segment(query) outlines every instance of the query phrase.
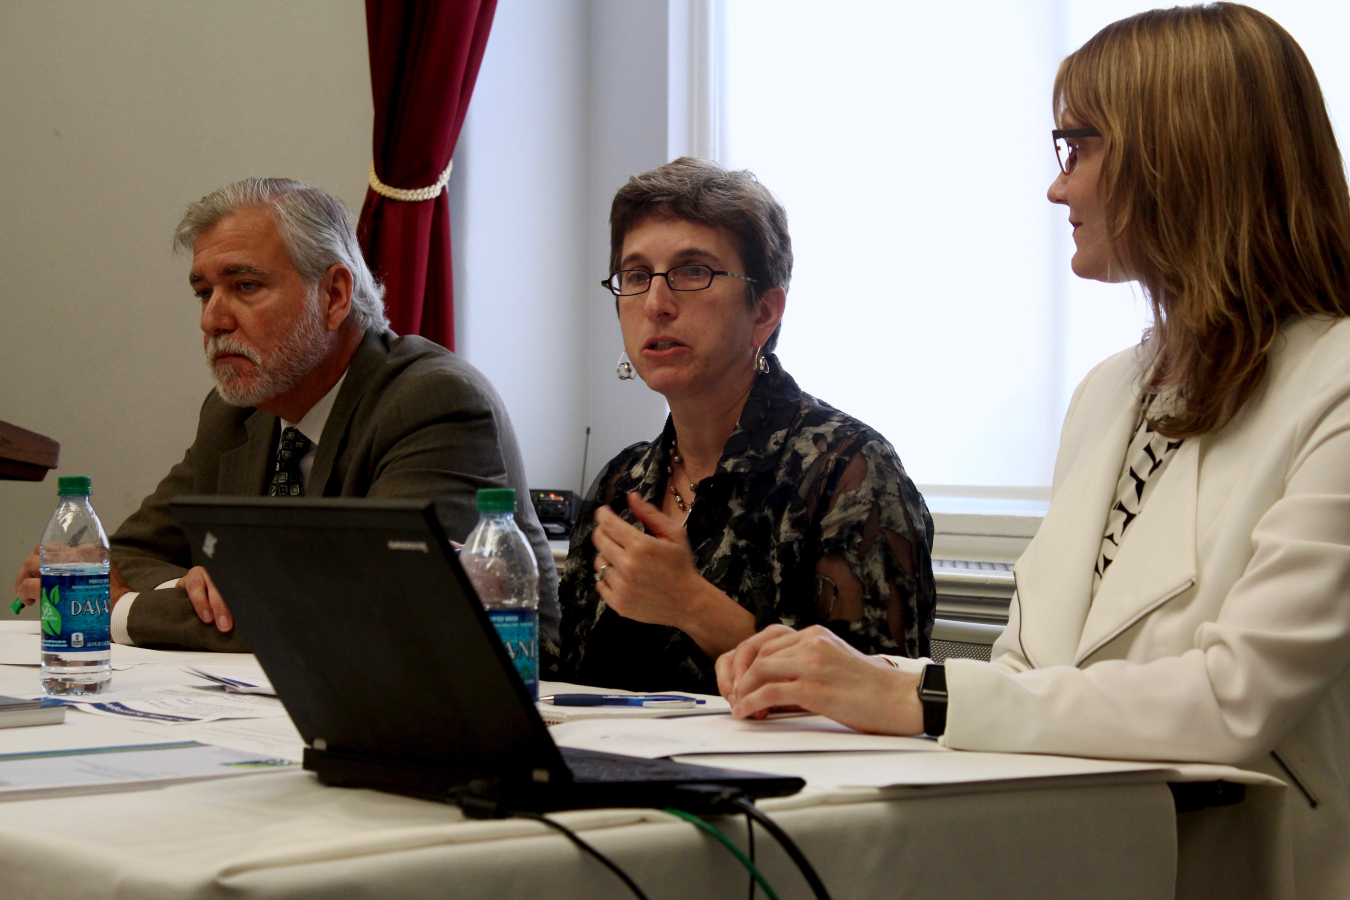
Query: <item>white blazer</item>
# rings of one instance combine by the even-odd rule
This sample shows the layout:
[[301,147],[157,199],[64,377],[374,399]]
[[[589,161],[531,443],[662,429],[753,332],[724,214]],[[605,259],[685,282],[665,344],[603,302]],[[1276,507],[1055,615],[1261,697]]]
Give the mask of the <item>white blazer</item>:
[[1063,426],[1050,509],[1039,532],[1015,567],[1017,589],[1007,630],[995,646],[993,664],[951,659],[946,666],[950,701],[945,743],[961,749],[1052,753],[1095,757],[1225,763],[1256,769],[1291,783],[1279,813],[1284,853],[1300,896],[1350,897],[1350,486],[1350,319],[1287,322],[1270,355],[1266,379],[1230,424],[1217,433],[1186,440],[1168,466],[1091,599],[1093,571],[1138,409],[1141,362],[1136,349],[1113,356],[1089,373],[1074,394]]

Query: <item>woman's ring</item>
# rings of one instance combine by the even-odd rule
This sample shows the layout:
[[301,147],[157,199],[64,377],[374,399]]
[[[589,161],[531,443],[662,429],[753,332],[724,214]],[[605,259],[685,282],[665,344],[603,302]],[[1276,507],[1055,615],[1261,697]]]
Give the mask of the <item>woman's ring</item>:
[[608,570],[613,566],[610,564],[604,564],[597,572],[594,577],[597,583],[604,581]]

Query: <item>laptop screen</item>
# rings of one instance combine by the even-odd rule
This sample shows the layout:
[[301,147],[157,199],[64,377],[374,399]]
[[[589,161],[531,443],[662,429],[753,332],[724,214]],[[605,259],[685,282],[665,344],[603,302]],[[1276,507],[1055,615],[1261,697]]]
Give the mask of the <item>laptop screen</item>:
[[517,776],[542,767],[565,778],[566,767],[445,538],[431,502],[357,499],[182,497],[171,504],[188,537],[197,563],[205,566],[306,742],[331,751],[433,765],[472,776]]

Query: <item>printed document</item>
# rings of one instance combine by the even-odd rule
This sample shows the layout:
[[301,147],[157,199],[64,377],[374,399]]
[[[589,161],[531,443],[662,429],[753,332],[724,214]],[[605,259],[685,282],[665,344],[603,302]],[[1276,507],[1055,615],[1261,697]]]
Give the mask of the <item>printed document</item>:
[[267,676],[260,665],[218,664],[183,665],[185,671],[223,686],[230,692],[276,696],[276,692]]
[[295,762],[249,752],[186,741],[178,742],[0,754],[0,800],[30,799],[34,797],[90,793],[134,789],[151,784],[160,785],[217,778],[263,771],[274,771],[295,768]]
[[278,698],[261,695],[230,693],[218,688],[197,688],[186,686],[135,692],[119,692],[114,695],[73,698],[62,698],[65,703],[83,711],[101,715],[144,720],[173,725],[201,723],[220,719],[277,717],[287,715]]

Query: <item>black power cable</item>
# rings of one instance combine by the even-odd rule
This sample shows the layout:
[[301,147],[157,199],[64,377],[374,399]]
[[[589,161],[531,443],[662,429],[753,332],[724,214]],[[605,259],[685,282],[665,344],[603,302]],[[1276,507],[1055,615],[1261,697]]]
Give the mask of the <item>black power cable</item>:
[[[752,863],[756,862],[755,853],[754,820],[749,813],[746,813],[746,821],[748,841],[748,855]],[[755,894],[756,882],[752,874],[749,880],[749,896],[748,900],[755,900]]]
[[[747,796],[736,789],[718,785],[690,784],[679,786],[702,812],[717,813],[738,809],[746,815],[750,852],[750,863],[754,863],[754,840],[753,823],[758,822],[780,845],[796,865],[818,900],[831,900],[829,892],[809,861],[788,834]],[[475,796],[471,790],[466,790],[454,798],[465,814],[475,818],[519,817],[539,822],[559,832],[579,848],[601,863],[618,877],[639,900],[648,900],[647,896],[621,868],[565,826],[541,814],[525,811],[507,810],[491,799]],[[751,864],[751,900],[754,896],[755,870]]]
[[542,814],[514,810],[509,813],[510,816],[524,818],[537,821],[561,833],[579,848],[593,857],[613,872],[630,890],[640,900],[650,900],[630,877],[620,867],[589,844],[568,828]]
[[744,795],[740,795],[730,801],[763,827],[783,848],[799,869],[818,900],[831,900],[830,895],[809,861],[784,830],[773,820],[759,809],[754,802]]

